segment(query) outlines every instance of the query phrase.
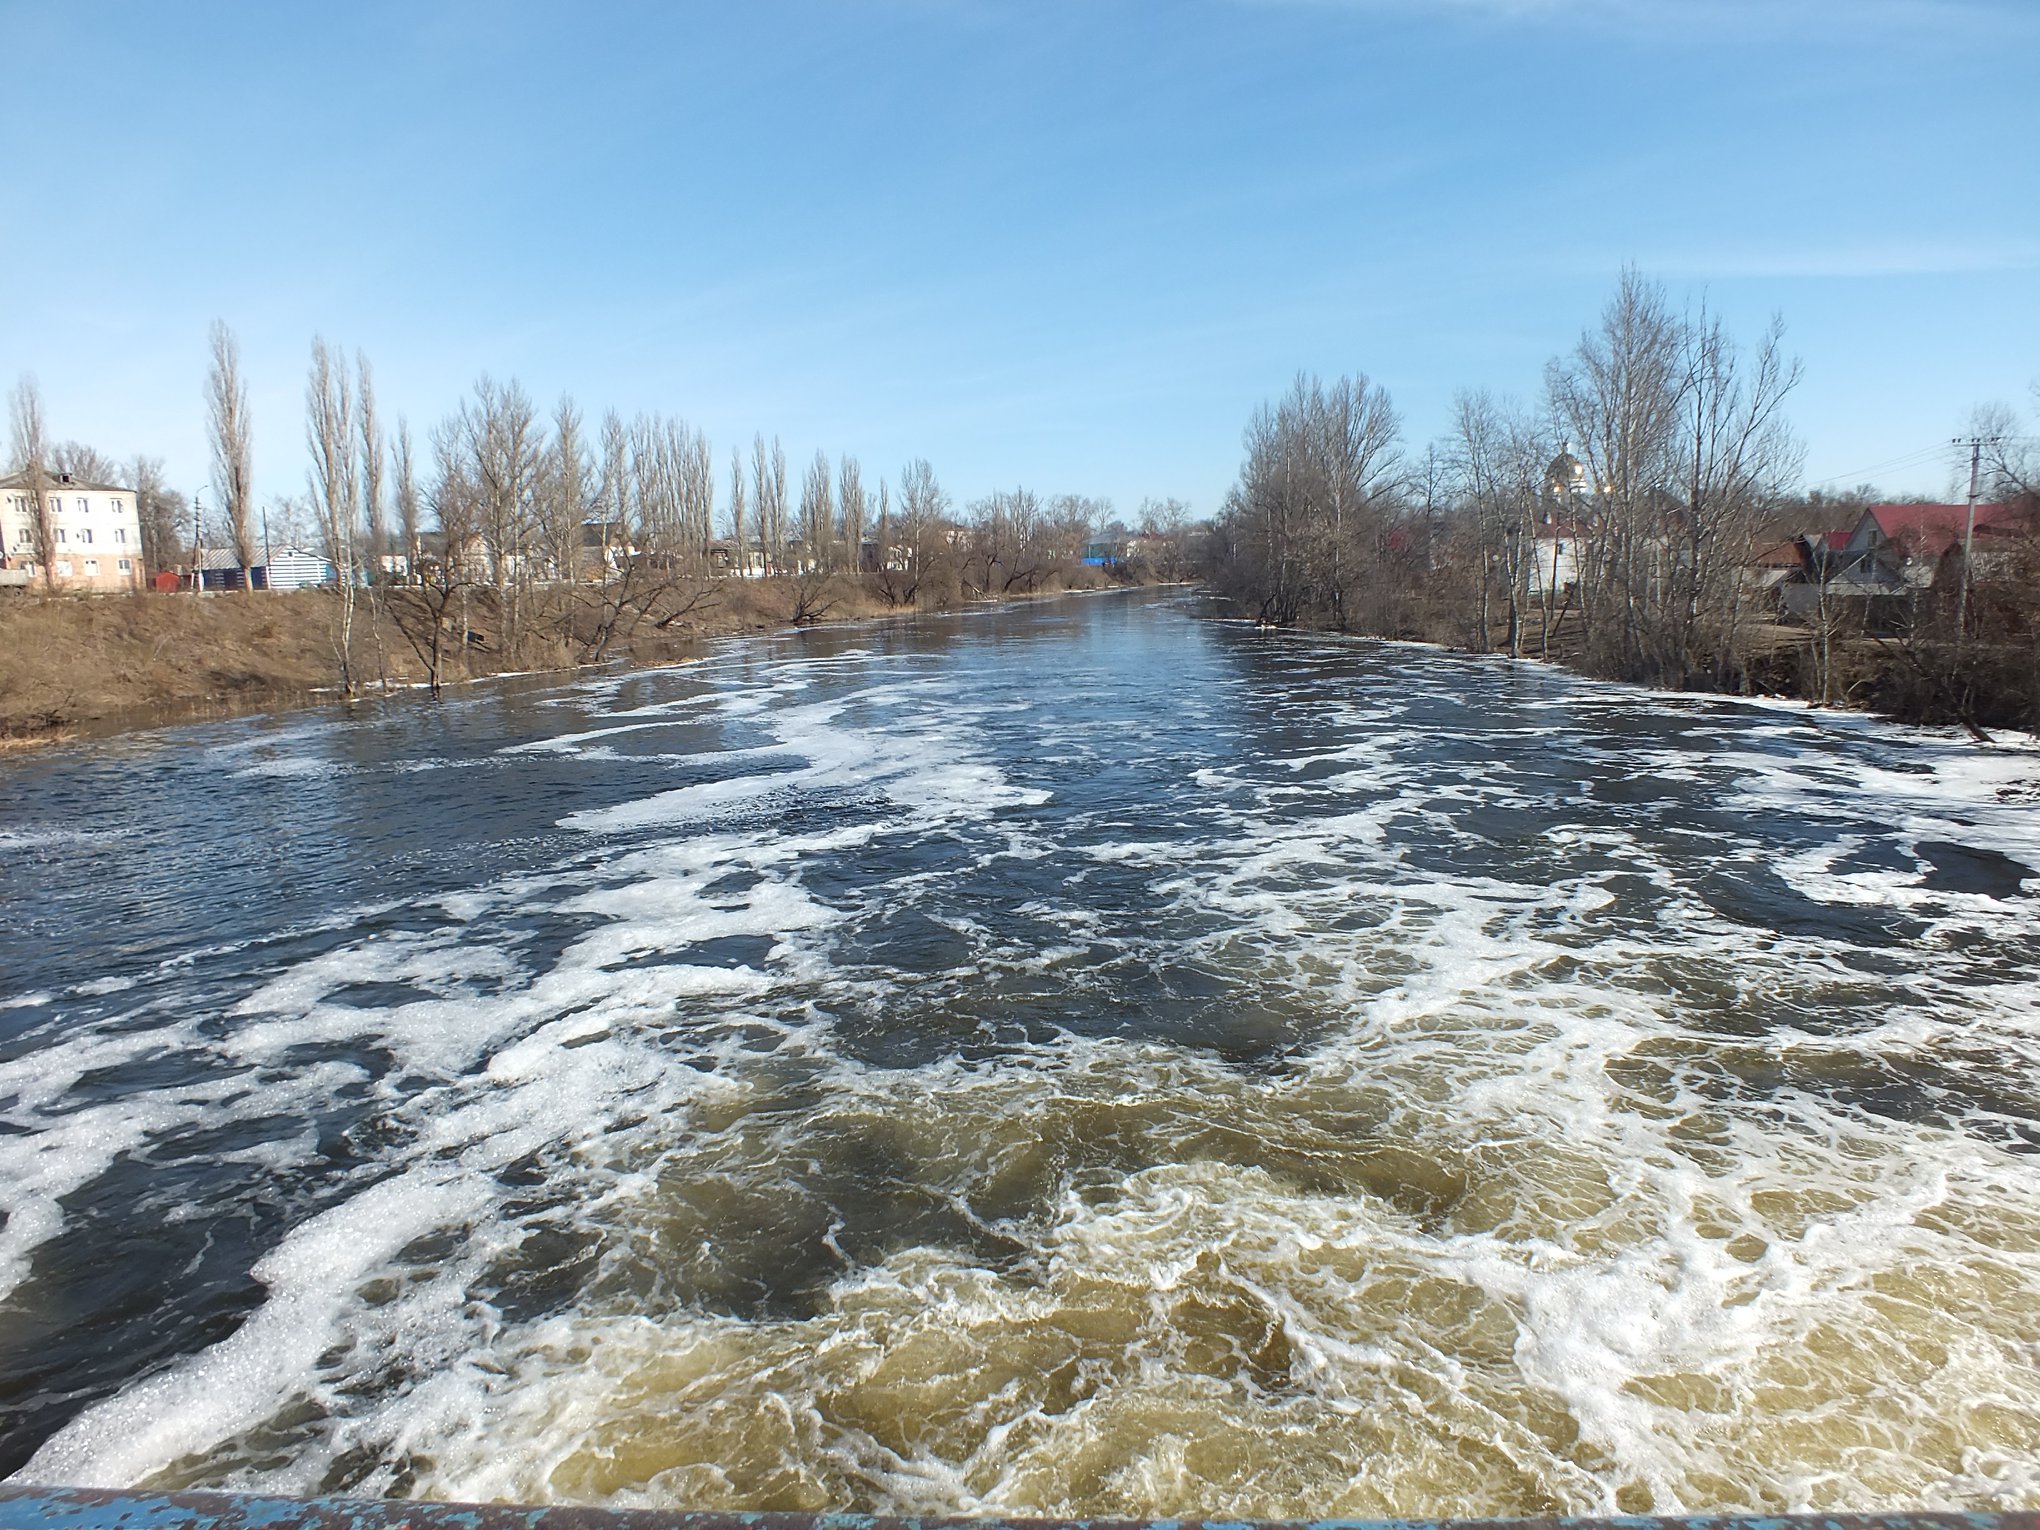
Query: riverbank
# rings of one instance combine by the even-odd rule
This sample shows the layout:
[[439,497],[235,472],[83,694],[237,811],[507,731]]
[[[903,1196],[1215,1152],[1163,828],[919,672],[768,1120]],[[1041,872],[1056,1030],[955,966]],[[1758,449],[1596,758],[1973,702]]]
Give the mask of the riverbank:
[[[19,597],[0,601],[0,750],[14,751],[94,733],[331,701],[342,696],[341,598],[329,589],[272,594],[140,594],[129,597]],[[846,575],[825,579],[716,579],[667,590],[619,623],[596,591],[527,591],[522,608],[505,611],[490,591],[476,590],[443,623],[439,678],[444,687],[534,671],[568,673],[602,662],[647,665],[682,661],[712,639],[955,608],[954,600],[890,602],[874,579]],[[393,602],[357,596],[344,650],[354,695],[429,687],[433,660],[417,607],[400,594]],[[994,604],[1093,586],[1060,581],[1037,590],[987,598]],[[1098,573],[1095,588],[1112,584]]]
[[[1981,741],[1996,731],[2040,738],[2040,673],[2029,651],[2008,643],[1972,643],[1964,650],[1914,639],[1859,635],[1833,638],[1822,654],[1811,630],[1774,621],[1750,621],[1734,655],[1719,674],[1699,670],[1678,679],[1609,672],[1591,662],[1576,623],[1561,620],[1549,635],[1527,632],[1518,661],[1543,664],[1587,678],[1635,687],[1641,691],[1784,701],[1912,725],[1961,727]],[[1427,611],[1392,631],[1301,620],[1287,625],[1295,631],[1418,643],[1457,653],[1494,656],[1502,650],[1478,646],[1456,621]],[[1245,616],[1250,607],[1238,598],[1216,595]]]

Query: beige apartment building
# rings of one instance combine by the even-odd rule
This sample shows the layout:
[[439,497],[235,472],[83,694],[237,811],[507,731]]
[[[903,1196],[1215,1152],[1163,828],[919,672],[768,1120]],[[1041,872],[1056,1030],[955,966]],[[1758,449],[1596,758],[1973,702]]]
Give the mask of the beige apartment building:
[[24,472],[0,477],[0,585],[58,588],[62,590],[118,592],[141,589],[145,577],[136,497],[133,489],[74,480],[70,475],[44,474],[40,488],[48,510],[50,534],[46,575],[44,550],[39,546],[36,487]]

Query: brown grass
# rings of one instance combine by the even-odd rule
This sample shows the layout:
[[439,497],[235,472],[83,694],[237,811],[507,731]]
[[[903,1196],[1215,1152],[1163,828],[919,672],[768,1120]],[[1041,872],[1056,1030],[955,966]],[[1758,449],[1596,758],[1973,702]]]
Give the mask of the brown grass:
[[[143,594],[114,596],[0,595],[0,747],[52,741],[83,725],[138,724],[299,703],[338,688],[338,595],[331,590],[281,593]],[[800,613],[828,623],[896,614],[867,579],[839,575],[827,581],[720,579],[666,591],[644,619],[610,648],[610,659],[659,664],[686,658],[707,638],[786,629]],[[592,605],[583,591],[547,590],[525,596],[521,633],[514,648],[506,644],[501,615],[490,592],[472,591],[466,611],[474,643],[452,641],[442,677],[449,685],[506,672],[575,668],[588,654]],[[426,670],[397,623],[363,597],[357,600],[350,663],[357,689],[423,682]]]

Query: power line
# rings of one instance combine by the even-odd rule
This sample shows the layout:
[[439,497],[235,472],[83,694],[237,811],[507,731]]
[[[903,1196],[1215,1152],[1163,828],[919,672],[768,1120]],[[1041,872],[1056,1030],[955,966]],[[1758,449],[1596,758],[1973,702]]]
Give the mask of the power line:
[[1837,474],[1808,484],[1806,488],[1811,489],[1880,472],[1923,465],[1937,458],[1950,458],[1949,445],[1937,444],[1883,462]]
[[1981,452],[1985,445],[2003,445],[2003,436],[1978,436],[1956,438],[1950,444],[1956,446],[1968,446],[1970,455],[1967,517],[1963,543],[1963,558],[1958,599],[1957,642],[1958,661],[1965,639],[1975,527],[1980,485]]

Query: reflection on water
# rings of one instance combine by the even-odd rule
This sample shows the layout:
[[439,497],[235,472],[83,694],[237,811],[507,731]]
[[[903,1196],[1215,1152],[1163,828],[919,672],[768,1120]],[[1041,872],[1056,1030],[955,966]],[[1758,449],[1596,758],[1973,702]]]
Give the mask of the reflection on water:
[[0,891],[9,932],[0,1013],[0,1468],[37,1480],[675,1506],[1111,1514],[1405,1515],[2040,1504],[2040,1074],[2040,756],[1789,710],[1642,694],[1413,648],[1273,636],[1203,620],[1185,597],[1137,596],[730,646],[696,666],[334,717],[250,720],[71,749],[1,766]]

